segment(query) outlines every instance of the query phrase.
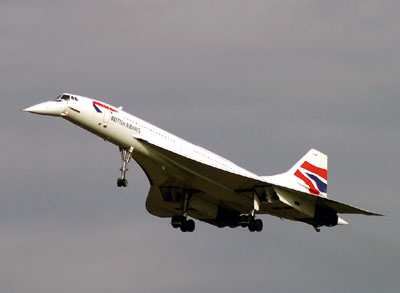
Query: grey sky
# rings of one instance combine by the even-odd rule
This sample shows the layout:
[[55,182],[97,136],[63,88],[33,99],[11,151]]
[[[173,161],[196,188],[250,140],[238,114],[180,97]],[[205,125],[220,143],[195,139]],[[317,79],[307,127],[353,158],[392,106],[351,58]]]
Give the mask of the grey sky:
[[[400,5],[398,1],[100,1],[0,1],[0,116],[2,134],[0,160],[0,292],[10,292],[259,292],[398,292],[400,256],[399,212],[400,82]],[[168,221],[147,214],[144,205],[149,185],[141,169],[134,163],[130,165],[128,189],[118,189],[115,184],[121,160],[117,148],[60,119],[30,115],[19,110],[36,103],[54,98],[63,91],[102,99],[152,123],[219,154],[260,175],[284,172],[312,146],[329,155],[329,197],[389,216],[382,218],[344,215],[351,225],[322,230],[319,234],[307,225],[264,216],[264,232],[253,234],[244,229],[220,229],[198,222],[195,233],[188,234],[172,229]]]

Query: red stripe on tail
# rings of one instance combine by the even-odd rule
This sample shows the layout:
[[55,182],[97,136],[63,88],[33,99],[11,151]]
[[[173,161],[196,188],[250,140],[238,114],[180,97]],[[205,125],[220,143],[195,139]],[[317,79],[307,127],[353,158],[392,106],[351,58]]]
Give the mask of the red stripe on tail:
[[310,179],[309,179],[305,176],[298,170],[297,170],[294,175],[299,178],[307,184],[309,188],[310,193],[317,195],[321,194],[320,193],[319,190],[316,189],[314,185],[311,181]]
[[326,180],[328,179],[327,176],[327,169],[323,169],[315,166],[306,161],[301,165],[301,168],[303,168],[318,175]]

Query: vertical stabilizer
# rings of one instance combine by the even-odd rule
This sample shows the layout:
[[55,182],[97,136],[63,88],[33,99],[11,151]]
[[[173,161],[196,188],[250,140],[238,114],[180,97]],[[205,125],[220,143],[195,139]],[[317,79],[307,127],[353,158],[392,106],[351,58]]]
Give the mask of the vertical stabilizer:
[[288,172],[279,175],[263,177],[265,179],[269,182],[274,184],[319,196],[327,197],[328,169],[328,159],[327,155],[314,149],[310,149]]
[[312,149],[304,156],[288,171],[289,175],[293,175],[296,177],[299,184],[304,186],[304,187],[308,188],[309,193],[326,197],[327,195],[328,171],[328,159],[327,155],[320,152],[314,149]]

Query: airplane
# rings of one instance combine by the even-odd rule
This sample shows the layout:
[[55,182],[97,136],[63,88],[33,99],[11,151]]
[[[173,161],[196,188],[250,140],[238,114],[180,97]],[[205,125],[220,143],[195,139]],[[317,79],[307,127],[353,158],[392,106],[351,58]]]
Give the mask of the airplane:
[[43,115],[60,117],[118,146],[122,158],[121,175],[117,182],[117,187],[128,187],[127,166],[133,157],[145,173],[150,184],[150,188],[146,201],[146,209],[150,214],[163,218],[171,218],[171,227],[178,228],[183,232],[192,232],[196,229],[194,219],[220,227],[247,227],[250,232],[260,232],[263,228],[263,222],[258,215],[267,214],[283,219],[302,222],[311,225],[318,233],[322,226],[330,227],[349,224],[337,214],[357,214],[383,216],[327,198],[328,168],[328,155],[311,148],[297,163],[286,172],[271,176],[259,176],[210,151],[191,143],[124,111],[122,107],[115,107],[99,100],[67,93],[63,93],[54,100],[38,104],[27,108],[22,111]]

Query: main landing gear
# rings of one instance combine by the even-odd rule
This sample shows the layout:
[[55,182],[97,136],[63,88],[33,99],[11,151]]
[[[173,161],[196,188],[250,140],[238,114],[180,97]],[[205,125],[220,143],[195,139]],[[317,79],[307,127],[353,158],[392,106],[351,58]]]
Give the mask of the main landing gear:
[[171,223],[172,227],[176,228],[180,228],[182,232],[193,232],[195,229],[195,223],[192,219],[188,219],[184,216],[183,215],[181,216],[173,216],[171,220]]
[[127,187],[128,183],[128,181],[126,178],[126,173],[128,170],[127,165],[130,161],[132,157],[133,150],[134,150],[133,146],[129,147],[131,148],[124,148],[120,147],[121,156],[122,162],[122,166],[120,170],[121,172],[121,176],[117,181],[117,186],[120,187]]
[[193,232],[195,229],[195,223],[192,219],[188,219],[187,213],[188,205],[189,207],[190,194],[187,190],[183,190],[183,194],[184,194],[182,202],[182,207],[183,215],[179,215],[173,216],[171,220],[171,224],[173,228],[180,228],[182,232]]
[[254,232],[261,232],[263,228],[263,223],[261,219],[255,219],[255,216],[250,214],[251,215],[244,215],[240,216],[240,220],[239,223],[241,227],[248,227],[249,231]]
[[263,223],[261,219],[255,219],[256,211],[257,213],[260,209],[260,201],[256,193],[254,193],[253,196],[253,206],[249,215],[241,215],[239,219],[239,225],[242,227],[248,227],[249,231],[252,232],[261,232],[263,228]]

